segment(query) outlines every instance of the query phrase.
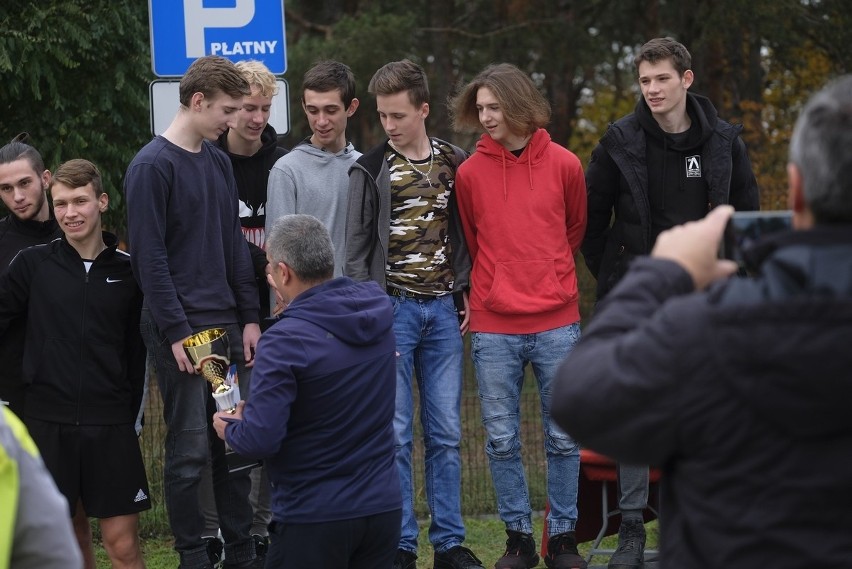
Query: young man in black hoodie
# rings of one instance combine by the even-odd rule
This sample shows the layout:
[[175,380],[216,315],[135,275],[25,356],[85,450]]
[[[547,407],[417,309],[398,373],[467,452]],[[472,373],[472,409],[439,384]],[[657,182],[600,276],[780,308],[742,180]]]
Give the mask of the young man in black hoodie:
[[[250,250],[259,291],[262,319],[270,314],[270,296],[267,281],[267,261],[265,251],[265,227],[268,177],[272,167],[279,158],[286,154],[287,150],[277,145],[277,134],[274,128],[268,124],[273,97],[277,95],[276,78],[261,61],[245,60],[234,64],[251,86],[251,95],[244,98],[242,107],[236,114],[235,124],[219,137],[216,143],[230,158],[239,195],[240,209],[240,222]],[[269,327],[262,321],[262,329]]]
[[[624,274],[631,259],[638,255],[648,254],[660,233],[676,225],[701,218],[719,204],[731,204],[738,210],[755,210],[759,208],[758,190],[744,143],[739,136],[742,128],[721,120],[708,98],[687,92],[694,80],[690,54],[684,46],[671,38],[656,38],[643,45],[634,59],[642,95],[633,113],[612,124],[593,151],[586,175],[588,198],[588,224],[581,249],[590,272],[597,280],[597,301],[601,300]],[[648,467],[619,464],[619,505],[622,515],[618,549],[610,560],[609,569],[636,569],[642,566],[645,538],[642,513],[647,504]]]

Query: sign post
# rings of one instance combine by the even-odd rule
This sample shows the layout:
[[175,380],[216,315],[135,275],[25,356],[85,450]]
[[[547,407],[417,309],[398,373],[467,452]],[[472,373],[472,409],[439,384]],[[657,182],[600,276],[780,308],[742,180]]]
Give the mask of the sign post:
[[[151,103],[151,112],[150,117],[152,134],[157,135],[162,134],[170,124],[179,109],[179,81],[162,79],[151,82],[149,89],[149,95]],[[287,135],[290,130],[289,103],[289,87],[286,81],[282,79],[277,80],[278,91],[272,100],[272,105],[268,122],[275,130],[279,136]]]
[[[284,74],[287,68],[284,11],[284,0],[149,0],[149,15],[153,72],[158,77],[172,80],[154,80],[150,86],[151,116],[151,131],[156,135],[164,131],[179,108],[178,80],[196,59],[208,55],[219,55],[235,62],[252,59],[262,61],[275,76]],[[278,79],[279,92],[274,98],[269,122],[280,136],[289,133],[289,93],[286,80]]]
[[159,77],[181,77],[194,60],[205,55],[219,55],[235,62],[247,59],[255,59],[263,62],[273,74],[280,75],[286,73],[286,47],[283,0],[149,0],[149,10],[153,73]]

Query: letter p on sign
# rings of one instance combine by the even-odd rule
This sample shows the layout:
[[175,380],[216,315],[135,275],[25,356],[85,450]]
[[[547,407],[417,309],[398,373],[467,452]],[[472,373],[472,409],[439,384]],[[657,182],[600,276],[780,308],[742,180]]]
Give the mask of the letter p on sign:
[[250,23],[254,17],[255,11],[255,0],[235,0],[235,7],[215,7],[205,8],[202,0],[183,0],[185,17],[185,28],[186,56],[191,59],[205,56],[205,37],[204,33],[206,28],[241,28]]

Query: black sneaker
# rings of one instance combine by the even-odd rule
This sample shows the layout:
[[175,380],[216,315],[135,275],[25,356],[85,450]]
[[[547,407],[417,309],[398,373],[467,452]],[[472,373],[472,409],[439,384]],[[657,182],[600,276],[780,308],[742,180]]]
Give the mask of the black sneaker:
[[269,537],[256,534],[252,534],[252,538],[254,542],[256,555],[258,558],[265,559],[266,555],[268,551],[269,543]]
[[545,557],[545,565],[550,569],[587,569],[587,563],[578,553],[574,531],[557,534],[549,537],[547,549],[547,554]]
[[206,543],[207,554],[211,564],[214,569],[219,569],[221,566],[223,558],[223,553],[224,545],[218,537],[205,537],[204,539]]
[[393,569],[416,569],[416,563],[417,555],[414,553],[406,550],[398,549],[392,568]]
[[495,569],[530,569],[539,564],[539,556],[537,552],[535,541],[532,535],[517,531],[506,529],[507,537],[505,554],[495,563]]
[[623,521],[619,529],[619,543],[617,549],[610,559],[608,565],[608,569],[641,569],[644,565],[644,551],[646,539],[646,535],[644,525],[642,521],[637,520],[635,521]]
[[474,555],[470,549],[459,545],[453,547],[442,553],[435,552],[434,557],[434,569],[484,569],[480,560]]

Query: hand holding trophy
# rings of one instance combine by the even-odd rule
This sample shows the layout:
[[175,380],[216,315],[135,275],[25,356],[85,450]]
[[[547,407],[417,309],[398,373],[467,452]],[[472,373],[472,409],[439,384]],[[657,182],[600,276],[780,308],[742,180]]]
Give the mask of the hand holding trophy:
[[240,394],[236,370],[236,366],[230,363],[230,354],[229,341],[226,330],[222,328],[213,328],[198,332],[186,339],[183,343],[184,349],[197,371],[211,384],[214,398],[220,411],[231,413],[235,412],[237,404],[240,400]]
[[[219,411],[234,414],[241,398],[235,364],[230,363],[229,339],[226,330],[222,328],[213,328],[198,332],[185,340],[183,346],[186,353],[197,371],[211,384],[213,395]],[[260,461],[242,457],[234,452],[225,444],[229,472],[235,472],[260,465]]]

